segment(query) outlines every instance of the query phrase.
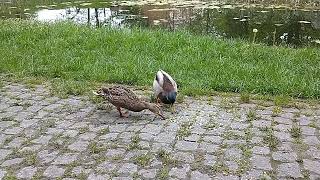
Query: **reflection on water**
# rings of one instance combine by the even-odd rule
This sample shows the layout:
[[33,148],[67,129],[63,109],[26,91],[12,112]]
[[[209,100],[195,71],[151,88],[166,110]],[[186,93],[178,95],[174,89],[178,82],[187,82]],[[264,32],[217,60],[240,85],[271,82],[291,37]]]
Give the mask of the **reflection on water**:
[[278,6],[265,7],[257,5],[226,5],[214,3],[197,1],[189,1],[182,3],[152,3],[145,1],[112,3],[108,2],[104,2],[94,3],[81,1],[71,2],[61,2],[53,0],[44,5],[35,4],[26,6],[11,2],[2,3],[0,14],[2,18],[21,18],[25,19],[29,18],[41,21],[71,20],[80,23],[100,27],[104,26],[121,27],[130,27],[135,26],[149,28],[166,28],[171,30],[184,29],[199,34],[209,34],[214,36],[230,38],[243,38],[252,41],[254,36],[253,29],[257,29],[255,41],[261,42],[271,45],[289,45],[298,47],[303,46],[317,46],[320,42],[320,11],[313,9],[297,9]]
[[88,24],[98,26],[106,25],[110,25],[113,27],[119,27],[125,24],[122,22],[126,19],[125,18],[118,16],[113,16],[111,11],[110,8],[67,8],[65,9],[52,10],[44,9],[40,10],[35,13],[34,18],[36,20],[44,22],[51,22],[63,20],[71,20],[80,24]]

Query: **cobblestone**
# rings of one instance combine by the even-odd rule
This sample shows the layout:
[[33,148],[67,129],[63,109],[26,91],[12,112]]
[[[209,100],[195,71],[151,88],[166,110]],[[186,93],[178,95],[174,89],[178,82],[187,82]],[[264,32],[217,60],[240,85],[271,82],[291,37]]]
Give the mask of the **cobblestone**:
[[[167,120],[154,120],[150,112],[133,113],[127,118],[120,118],[115,108],[109,111],[99,109],[97,104],[93,103],[83,96],[72,96],[62,99],[50,95],[49,87],[42,85],[37,85],[35,89],[29,89],[19,83],[4,82],[4,86],[0,92],[0,179],[13,176],[18,179],[30,179],[34,178],[51,179],[77,179],[81,177],[89,179],[158,179],[163,175],[170,179],[243,179],[302,179],[307,175],[312,179],[320,179],[320,134],[319,105],[309,104],[303,108],[283,108],[280,114],[272,118],[273,102],[265,102],[266,106],[258,106],[254,103],[246,104],[239,104],[239,97],[231,96],[226,97],[214,96],[211,104],[204,96],[198,99],[186,97],[183,102],[176,104],[177,113],[172,114],[164,109]],[[258,108],[256,112],[259,118],[247,122],[248,108]],[[301,132],[299,139],[292,137],[291,130],[294,125],[300,126]],[[266,129],[271,130],[279,141],[265,138]],[[190,124],[190,128],[184,132],[180,132],[182,123]],[[230,109],[222,104],[221,98],[236,108]],[[33,105],[24,108],[19,105],[27,102]],[[9,94],[14,94],[22,99],[15,99]],[[294,113],[302,115],[295,118]]]

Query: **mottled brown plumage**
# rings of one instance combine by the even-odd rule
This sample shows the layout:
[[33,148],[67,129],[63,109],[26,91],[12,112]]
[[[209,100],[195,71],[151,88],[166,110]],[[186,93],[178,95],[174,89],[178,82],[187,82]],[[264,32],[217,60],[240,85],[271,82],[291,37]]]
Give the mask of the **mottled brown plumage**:
[[160,107],[155,104],[150,103],[143,101],[136,96],[131,90],[125,87],[121,86],[113,86],[113,87],[106,88],[108,87],[103,87],[96,92],[95,94],[103,97],[112,104],[117,107],[117,109],[119,112],[121,117],[125,117],[124,116],[121,111],[121,108],[136,112],[139,112],[145,109],[149,109],[152,112],[164,118],[164,117],[160,108]]

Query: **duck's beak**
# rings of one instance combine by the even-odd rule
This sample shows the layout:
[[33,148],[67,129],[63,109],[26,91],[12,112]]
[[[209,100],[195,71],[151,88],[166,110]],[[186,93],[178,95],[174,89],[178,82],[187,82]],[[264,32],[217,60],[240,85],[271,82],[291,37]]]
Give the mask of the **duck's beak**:
[[100,94],[99,95],[96,91],[92,91],[94,95],[95,95],[99,96]]

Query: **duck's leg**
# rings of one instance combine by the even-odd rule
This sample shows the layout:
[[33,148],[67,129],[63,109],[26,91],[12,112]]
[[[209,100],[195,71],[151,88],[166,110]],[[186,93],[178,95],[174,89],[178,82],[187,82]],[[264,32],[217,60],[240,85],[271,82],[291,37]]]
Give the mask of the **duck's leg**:
[[120,115],[120,117],[128,117],[128,113],[127,111],[124,115],[121,111],[121,108],[119,107],[117,107],[117,109]]
[[159,97],[157,97],[156,102],[157,105],[161,107],[162,106],[161,101]]
[[174,104],[171,104],[171,113],[175,113],[175,108]]

